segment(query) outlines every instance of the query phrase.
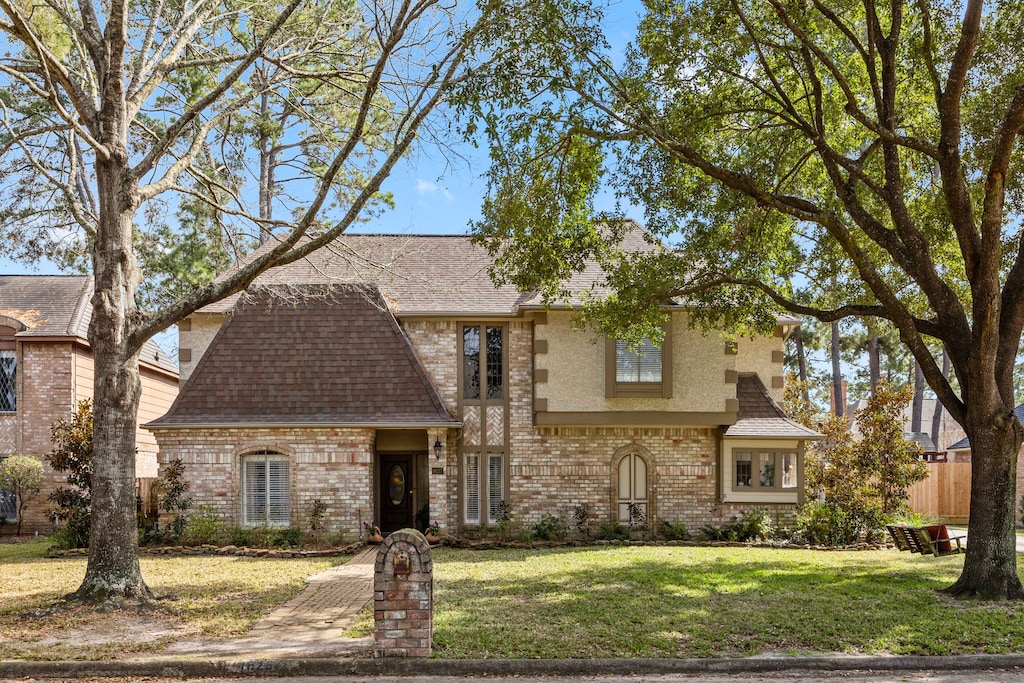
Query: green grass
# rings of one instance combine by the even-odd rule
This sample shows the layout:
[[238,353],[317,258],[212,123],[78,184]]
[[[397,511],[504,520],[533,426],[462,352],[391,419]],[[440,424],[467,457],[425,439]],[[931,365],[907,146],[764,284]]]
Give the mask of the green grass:
[[99,614],[89,608],[48,611],[58,597],[75,591],[85,574],[86,558],[47,559],[43,556],[50,542],[42,540],[0,546],[0,659],[107,659],[152,652],[185,635],[227,637],[243,634],[261,615],[295,595],[304,586],[306,578],[340,562],[338,558],[271,559],[228,556],[143,556],[140,561],[143,577],[157,597],[174,597],[160,603],[163,608],[152,614],[119,613]]
[[822,552],[749,548],[629,547],[591,549],[462,551],[445,549],[435,553],[435,654],[442,657],[561,658],[584,657],[732,657],[771,653],[807,655],[817,653],[925,654],[1000,653],[1024,651],[1024,606],[956,602],[936,592],[956,580],[964,562],[961,557],[927,558],[890,551],[856,552]]

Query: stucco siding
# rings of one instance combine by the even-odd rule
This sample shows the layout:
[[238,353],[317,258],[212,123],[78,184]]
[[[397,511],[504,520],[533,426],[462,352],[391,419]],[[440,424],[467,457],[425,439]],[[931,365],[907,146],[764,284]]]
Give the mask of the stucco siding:
[[189,318],[179,324],[179,385],[183,386],[208,348],[214,337],[227,318],[227,314],[221,313],[213,314],[195,313]]
[[783,344],[783,338],[776,336],[760,336],[752,339],[748,337],[739,338],[736,342],[737,350],[735,358],[735,369],[742,373],[757,373],[774,400],[781,404],[783,399],[784,390],[782,386],[777,386],[784,375],[782,356]]
[[606,377],[605,342],[603,338],[595,339],[592,332],[573,330],[570,312],[552,311],[547,316],[546,323],[536,325],[536,339],[546,341],[547,352],[536,355],[536,367],[547,372],[547,381],[537,385],[537,399],[546,399],[548,412],[608,412],[631,411],[658,412],[725,412],[727,399],[735,398],[735,386],[725,382],[725,370],[734,368],[734,357],[725,355],[724,339],[716,332],[705,334],[689,328],[684,312],[672,315],[672,398],[606,398]]

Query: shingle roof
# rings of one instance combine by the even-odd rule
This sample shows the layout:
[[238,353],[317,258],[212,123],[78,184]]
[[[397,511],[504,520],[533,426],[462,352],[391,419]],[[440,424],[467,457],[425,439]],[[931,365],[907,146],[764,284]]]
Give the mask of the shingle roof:
[[[969,439],[965,436],[964,438],[949,446],[948,445],[946,450],[963,450],[971,448]],[[1024,404],[1021,404],[1014,409],[1014,414],[1018,420],[1024,423]]]
[[736,422],[725,431],[725,437],[776,438],[819,439],[822,435],[788,418],[771,396],[760,379],[756,374],[740,374],[737,381],[737,397],[739,405]]
[[921,432],[904,432],[903,435],[904,440],[918,443],[921,445],[923,452],[929,453],[934,452],[937,450],[931,438],[927,433]]
[[[0,277],[0,314],[18,320],[28,328],[16,334],[19,339],[38,337],[71,337],[87,341],[92,312],[91,299],[93,288],[92,277],[84,275],[9,275]],[[148,339],[140,354],[140,361],[177,375],[178,369],[174,360],[153,341]]]
[[297,425],[455,426],[459,423],[449,415],[413,351],[412,346],[376,288],[330,285],[322,286],[264,288],[240,300],[228,321],[221,327],[168,413],[146,426],[158,428],[260,424]]
[[[269,270],[256,280],[256,287],[316,284],[366,284],[378,287],[394,312],[399,315],[426,315],[457,312],[469,315],[511,315],[523,297],[513,286],[495,287],[487,272],[493,261],[484,249],[471,243],[470,236],[407,235],[345,235],[334,242],[293,263]],[[203,312],[225,312],[232,309],[239,294],[203,308]]]

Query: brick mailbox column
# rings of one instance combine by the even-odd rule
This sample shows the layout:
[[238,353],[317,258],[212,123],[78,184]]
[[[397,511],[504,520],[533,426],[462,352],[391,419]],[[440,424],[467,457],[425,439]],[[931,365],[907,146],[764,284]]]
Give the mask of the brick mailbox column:
[[380,546],[375,563],[374,584],[375,656],[380,657],[428,657],[431,653],[432,625],[432,585],[433,577],[430,545],[418,530],[404,529],[389,535]]

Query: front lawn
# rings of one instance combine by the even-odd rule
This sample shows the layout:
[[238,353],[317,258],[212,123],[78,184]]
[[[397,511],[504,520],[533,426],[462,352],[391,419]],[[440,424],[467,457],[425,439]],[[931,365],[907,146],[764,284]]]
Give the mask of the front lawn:
[[341,558],[291,559],[286,560],[229,556],[143,556],[139,562],[148,585],[158,597],[173,597],[159,602],[162,608],[151,614],[128,612],[99,614],[93,609],[49,610],[55,599],[76,589],[85,575],[86,558],[46,559],[43,555],[50,541],[42,540],[0,546],[0,659],[97,659],[116,658],[160,651],[169,642],[188,636],[233,636],[242,634],[263,614],[300,591],[308,577],[345,560]]
[[732,657],[765,654],[808,655],[818,653],[921,654],[1003,653],[1024,651],[1024,606],[956,602],[936,592],[954,582],[962,568],[963,556],[936,558],[889,551],[829,552],[759,548],[621,546],[589,549],[472,551],[443,549],[435,552],[435,656],[458,658],[687,657]]

